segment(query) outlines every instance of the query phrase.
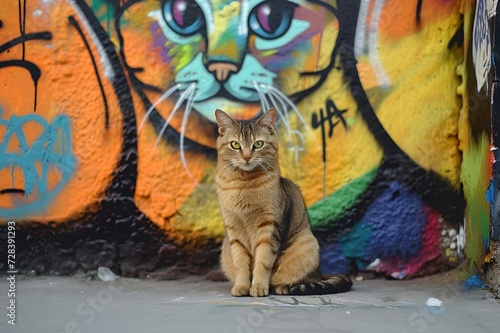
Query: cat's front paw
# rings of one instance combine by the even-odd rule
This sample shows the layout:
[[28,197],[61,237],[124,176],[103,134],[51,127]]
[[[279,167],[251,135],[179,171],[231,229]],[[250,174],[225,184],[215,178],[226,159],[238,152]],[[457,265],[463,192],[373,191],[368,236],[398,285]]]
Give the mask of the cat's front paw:
[[250,289],[250,295],[254,297],[260,297],[267,296],[269,293],[269,285],[268,285],[261,283],[254,283]]
[[289,290],[288,286],[282,285],[280,286],[276,286],[275,289],[275,293],[278,295],[287,295],[289,294]]
[[249,295],[249,291],[250,289],[248,285],[242,284],[237,284],[232,287],[231,292],[232,296],[238,297],[243,296],[247,296]]

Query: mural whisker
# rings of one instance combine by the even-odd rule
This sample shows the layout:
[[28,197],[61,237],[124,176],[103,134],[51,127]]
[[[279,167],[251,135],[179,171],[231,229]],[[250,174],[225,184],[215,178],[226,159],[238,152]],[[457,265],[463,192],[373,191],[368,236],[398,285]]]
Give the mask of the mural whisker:
[[284,94],[278,89],[272,86],[268,85],[261,84],[261,87],[268,89],[268,93],[272,95],[284,103],[291,107],[291,109],[295,112],[299,119],[306,128],[309,128],[304,118],[301,113],[298,109],[296,105]]
[[264,93],[261,90],[257,82],[256,81],[252,81],[252,83],[259,96],[260,101],[261,105],[262,112],[264,112],[270,108],[269,104],[266,98]]
[[195,83],[192,83],[180,96],[173,108],[171,113],[165,122],[165,123],[159,133],[153,149],[153,153],[155,151],[163,134],[165,131],[174,115],[179,109],[182,104],[187,98],[195,89],[196,85]]
[[[291,134],[292,132],[290,124],[286,106],[284,102],[277,96],[273,95],[274,94],[270,92],[269,91],[268,96],[272,103],[275,107],[277,111],[287,130],[288,141],[289,140],[291,140]],[[279,104],[276,102],[276,98],[278,100]]]
[[179,89],[181,85],[180,84],[176,84],[176,85],[167,90],[163,95],[159,97],[157,101],[151,105],[142,119],[140,124],[138,128],[138,132],[139,132],[150,115],[157,105],[162,102],[175,92],[175,91]]
[[297,116],[307,132],[313,140],[317,146],[318,150],[321,150],[321,145],[317,140],[310,126],[306,122],[303,116],[294,103],[281,91],[274,87],[269,85],[262,84],[259,86],[268,90],[268,95],[272,95],[276,98],[290,107],[294,112]]
[[[273,102],[281,117],[289,124],[290,124],[287,107],[285,102],[278,96],[272,92],[269,92],[268,95],[269,97]],[[276,98],[278,102],[277,104],[275,98]],[[278,105],[279,102],[279,107]],[[284,117],[283,115],[284,113]]]
[[196,185],[198,182],[189,170],[184,152],[184,142],[185,136],[184,134],[187,126],[187,122],[192,109],[193,102],[196,96],[196,88],[195,90],[196,85],[194,83],[188,88],[189,92],[187,98],[187,102],[182,121],[180,135],[180,155],[182,163],[187,173]]

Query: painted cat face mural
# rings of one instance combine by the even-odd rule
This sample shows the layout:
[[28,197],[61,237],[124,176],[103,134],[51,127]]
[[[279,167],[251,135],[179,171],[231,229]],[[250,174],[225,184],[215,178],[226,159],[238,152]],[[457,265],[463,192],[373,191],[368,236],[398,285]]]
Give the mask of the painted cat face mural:
[[[151,0],[147,1],[132,1],[118,13],[117,29],[122,53],[134,85],[145,106],[146,113],[140,122],[139,128],[149,119],[157,131],[159,141],[162,135],[172,139],[177,136],[183,144],[193,142],[208,147],[214,147],[215,141],[214,109],[221,108],[237,120],[248,120],[256,118],[273,104],[283,118],[288,111],[299,113],[295,103],[319,87],[332,67],[332,62],[338,30],[338,22],[332,4],[323,1],[243,0]],[[155,50],[154,54],[143,50]]]

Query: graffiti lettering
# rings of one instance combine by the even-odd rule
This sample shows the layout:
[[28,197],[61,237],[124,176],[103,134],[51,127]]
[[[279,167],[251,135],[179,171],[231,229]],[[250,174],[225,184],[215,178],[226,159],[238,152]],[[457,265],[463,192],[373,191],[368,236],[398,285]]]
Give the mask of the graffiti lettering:
[[[64,185],[69,179],[75,167],[76,161],[71,151],[69,118],[65,115],[58,115],[50,125],[42,116],[32,114],[31,115],[19,116],[13,115],[8,120],[0,119],[0,128],[6,128],[5,134],[0,142],[0,172],[4,181],[0,184],[0,192],[2,196],[0,202],[0,217],[12,218],[36,212],[46,207],[54,195],[61,190]],[[26,133],[37,129],[41,130],[41,134],[31,143]],[[3,113],[0,108],[0,118]]]
[[325,126],[328,126],[328,138],[332,137],[334,128],[340,123],[341,123],[346,131],[348,128],[347,123],[343,116],[343,114],[347,112],[347,110],[342,110],[338,109],[334,102],[329,98],[326,103],[326,115],[322,108],[320,109],[319,114],[319,119],[317,113],[312,113],[312,120],[311,124],[314,129],[321,127],[322,139],[322,158],[324,163],[326,163],[326,137]]

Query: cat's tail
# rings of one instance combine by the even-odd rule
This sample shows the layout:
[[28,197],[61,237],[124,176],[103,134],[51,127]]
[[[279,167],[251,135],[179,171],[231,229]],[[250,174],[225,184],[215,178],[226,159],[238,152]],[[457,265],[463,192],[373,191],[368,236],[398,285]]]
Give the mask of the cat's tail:
[[289,295],[321,295],[328,294],[341,293],[346,292],[350,290],[353,284],[351,279],[347,275],[341,274],[334,275],[329,275],[325,276],[319,281],[311,283],[307,283],[295,285],[289,288]]

